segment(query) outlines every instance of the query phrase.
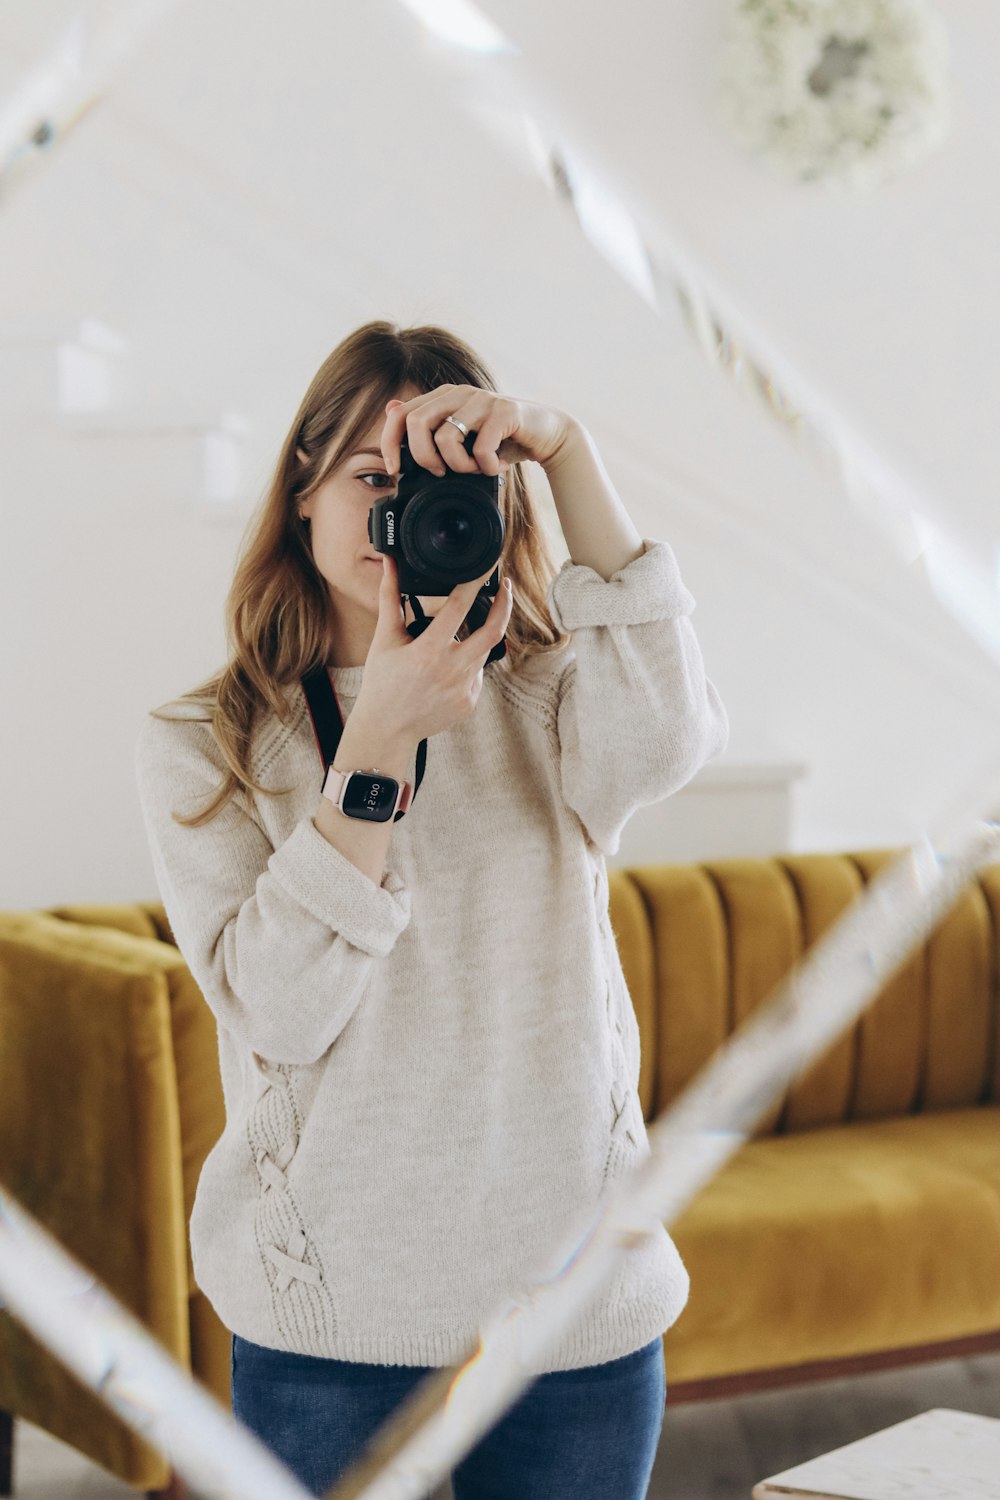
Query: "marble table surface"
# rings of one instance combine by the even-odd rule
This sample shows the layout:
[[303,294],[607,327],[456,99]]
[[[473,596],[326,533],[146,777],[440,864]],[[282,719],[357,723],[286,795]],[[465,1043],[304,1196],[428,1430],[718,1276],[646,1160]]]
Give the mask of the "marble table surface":
[[1000,1500],[1000,1419],[938,1407],[781,1472],[753,1486],[753,1500],[891,1500]]

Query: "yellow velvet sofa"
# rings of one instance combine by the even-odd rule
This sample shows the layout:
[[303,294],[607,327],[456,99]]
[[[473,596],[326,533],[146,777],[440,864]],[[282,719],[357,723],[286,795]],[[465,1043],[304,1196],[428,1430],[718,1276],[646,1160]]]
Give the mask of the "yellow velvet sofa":
[[[671,1402],[1000,1346],[1000,864],[980,875],[857,1023],[789,1087],[754,1135],[670,1228],[692,1277],[689,1305],[663,1342]],[[226,1406],[229,1402],[229,1336],[194,1281],[186,1230],[201,1164],[224,1124],[215,1022],[173,942],[162,906],[151,902],[0,913],[0,1180],[87,1265]],[[897,850],[651,865],[607,872],[611,919],[639,1023],[642,1053],[639,1095],[647,1121],[663,1110]],[[0,1411],[33,1421],[147,1494],[169,1492],[169,1465],[35,1343],[7,1312],[0,1312]]]

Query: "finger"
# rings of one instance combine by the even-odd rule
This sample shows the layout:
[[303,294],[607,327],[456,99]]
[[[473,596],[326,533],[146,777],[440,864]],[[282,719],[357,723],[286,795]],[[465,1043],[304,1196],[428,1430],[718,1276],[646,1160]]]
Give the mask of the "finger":
[[376,624],[376,631],[382,631],[384,621],[392,631],[404,623],[405,613],[398,587],[398,581],[395,561],[387,554],[382,554],[383,573],[380,583],[378,618]]
[[454,588],[434,615],[427,632],[435,632],[434,639],[440,636],[455,637],[458,630],[468,614],[478,592],[490,578],[494,570],[491,568],[489,572],[481,577],[460,583]]
[[407,402],[387,403],[386,409],[387,413],[380,440],[380,445],[387,470],[392,474],[398,474],[400,465],[399,460],[401,442],[406,430],[407,418],[411,409],[432,398],[428,395],[424,395]]
[[460,648],[466,655],[468,659],[464,664],[470,666],[481,664],[485,647],[486,654],[503,639],[512,613],[512,592],[501,586],[484,623],[462,642]]
[[516,416],[506,410],[503,404],[496,402],[478,430],[472,453],[481,472],[490,475],[496,475],[503,471],[498,452],[503,440],[513,432]]
[[391,475],[397,475],[400,467],[400,443],[405,430],[406,413],[403,406],[397,406],[387,413],[380,440],[380,446],[387,471]]
[[[409,450],[415,462],[438,477],[442,477],[448,470],[435,443],[432,428],[441,422],[445,413],[429,413],[413,411],[407,414],[406,431]],[[459,437],[457,430],[451,428],[451,424],[446,424]]]
[[[480,468],[475,459],[465,448],[465,437],[454,424],[446,418],[434,432],[433,438],[448,467],[455,472],[480,472]],[[472,429],[472,422],[465,420],[460,411],[452,414],[468,428]]]
[[[488,393],[477,392],[478,399],[466,400],[470,387],[446,385],[436,388],[431,395],[417,403],[407,403],[405,426],[409,450],[416,463],[441,477],[445,471],[440,452],[435,443],[434,433],[457,408],[463,411],[463,419],[469,428],[476,426],[478,417],[485,415],[490,397]],[[403,409],[397,408],[393,415],[398,418]]]

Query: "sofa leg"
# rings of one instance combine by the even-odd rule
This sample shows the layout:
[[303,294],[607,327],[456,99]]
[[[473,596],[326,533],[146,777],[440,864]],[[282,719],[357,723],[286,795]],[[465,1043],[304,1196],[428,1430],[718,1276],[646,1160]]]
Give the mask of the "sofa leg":
[[13,1463],[14,1419],[13,1414],[0,1410],[0,1497],[10,1497],[13,1493]]
[[146,1500],[188,1500],[188,1491],[184,1480],[173,1470],[167,1485],[161,1489],[150,1489],[145,1492]]

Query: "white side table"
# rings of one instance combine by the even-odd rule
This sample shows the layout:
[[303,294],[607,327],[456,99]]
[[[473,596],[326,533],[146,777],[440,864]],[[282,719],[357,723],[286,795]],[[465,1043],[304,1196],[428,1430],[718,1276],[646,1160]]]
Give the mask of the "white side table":
[[933,1409],[765,1479],[753,1488],[753,1500],[1000,1500],[1000,1419],[948,1409]]

